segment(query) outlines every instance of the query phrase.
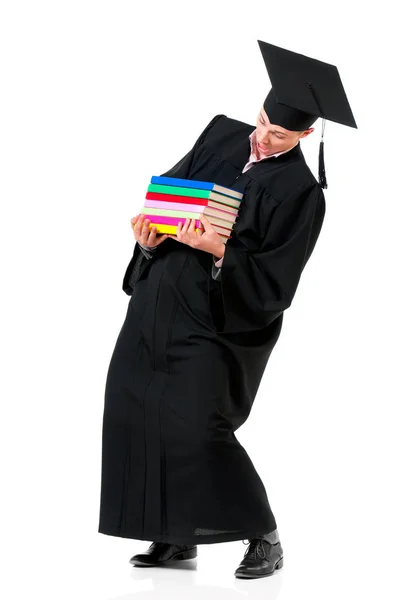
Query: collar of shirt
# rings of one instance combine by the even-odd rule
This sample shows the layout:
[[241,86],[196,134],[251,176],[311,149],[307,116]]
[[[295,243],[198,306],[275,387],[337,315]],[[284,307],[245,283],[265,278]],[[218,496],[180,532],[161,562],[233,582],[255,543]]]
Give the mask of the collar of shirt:
[[269,158],[276,157],[280,155],[289,151],[299,143],[298,141],[295,145],[288,149],[268,156],[262,156],[261,158],[257,158],[257,151],[256,144],[257,146],[256,137],[256,129],[249,135],[251,151],[248,162],[244,166],[242,171],[243,173],[253,166],[253,164]]

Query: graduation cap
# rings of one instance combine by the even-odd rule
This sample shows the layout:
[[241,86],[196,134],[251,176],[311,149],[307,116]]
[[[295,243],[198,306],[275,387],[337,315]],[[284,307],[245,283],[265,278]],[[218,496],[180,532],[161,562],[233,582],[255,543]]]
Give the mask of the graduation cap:
[[293,131],[303,131],[309,128],[320,116],[323,120],[322,125],[322,133],[319,152],[319,182],[322,188],[327,188],[324,161],[324,132],[326,120],[332,121],[352,127],[357,128],[357,126],[336,66],[257,40],[268,72],[272,87],[264,102],[264,108],[271,123]]

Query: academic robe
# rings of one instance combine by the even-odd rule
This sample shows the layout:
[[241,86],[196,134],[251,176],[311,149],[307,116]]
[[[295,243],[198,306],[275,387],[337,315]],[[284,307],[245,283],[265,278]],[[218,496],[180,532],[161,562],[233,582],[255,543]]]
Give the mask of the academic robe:
[[[287,153],[257,163],[246,172],[241,173],[249,155],[249,136],[253,126],[220,114],[212,119],[189,152],[171,169],[161,175],[210,181],[242,191],[244,196],[232,236],[227,242],[219,280],[212,277],[213,255],[169,238],[157,247],[151,258],[144,256],[137,242],[123,279],[123,290],[130,298],[125,319],[115,345],[106,380],[102,435],[102,469],[99,532],[116,536],[169,543],[196,544],[248,539],[274,530],[277,526],[263,483],[246,451],[234,433],[248,418],[270,355],[280,335],[284,311],[290,307],[302,272],[312,252],[321,229],[325,211],[324,193],[305,162],[299,143]],[[272,456],[262,442],[261,453],[271,463]],[[268,423],[259,423],[260,428],[268,427]]]

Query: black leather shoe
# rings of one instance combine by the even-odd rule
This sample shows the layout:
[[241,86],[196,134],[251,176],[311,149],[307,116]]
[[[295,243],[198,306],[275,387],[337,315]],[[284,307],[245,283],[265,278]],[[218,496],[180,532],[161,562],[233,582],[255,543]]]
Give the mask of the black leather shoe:
[[136,566],[159,566],[175,560],[184,560],[193,558],[197,556],[197,546],[189,545],[177,545],[159,542],[153,542],[146,552],[135,555],[128,561]]
[[278,536],[277,529],[274,532],[248,540],[249,544],[242,561],[235,572],[236,578],[257,578],[272,575],[275,570],[283,567],[283,550]]

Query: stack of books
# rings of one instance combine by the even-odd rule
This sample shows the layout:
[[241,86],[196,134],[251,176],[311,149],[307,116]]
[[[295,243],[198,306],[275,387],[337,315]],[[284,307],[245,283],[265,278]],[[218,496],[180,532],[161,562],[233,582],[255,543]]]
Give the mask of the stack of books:
[[168,177],[152,176],[151,181],[148,187],[143,207],[141,211],[151,222],[149,226],[150,230],[155,224],[158,233],[168,233],[176,235],[178,222],[184,224],[187,218],[196,219],[195,226],[197,232],[203,225],[200,220],[201,213],[206,216],[225,244],[231,236],[231,232],[237,218],[241,202],[243,197],[243,193],[211,182],[188,179],[183,179]]

